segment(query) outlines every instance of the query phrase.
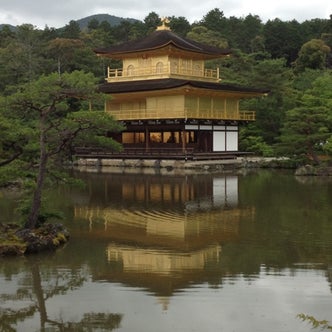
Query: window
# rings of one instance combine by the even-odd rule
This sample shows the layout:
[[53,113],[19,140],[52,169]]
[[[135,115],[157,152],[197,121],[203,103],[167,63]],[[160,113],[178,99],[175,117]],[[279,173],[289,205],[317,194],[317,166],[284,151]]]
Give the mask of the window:
[[201,66],[199,64],[195,64],[194,67],[194,69],[193,74],[197,76],[202,76]]
[[158,62],[156,65],[156,73],[158,74],[162,74],[163,72],[163,64],[162,62]]
[[179,137],[178,132],[164,132],[164,143],[178,143],[179,141]]
[[127,68],[127,76],[133,76],[134,74],[134,66],[133,65],[129,65]]
[[179,68],[178,61],[176,60],[172,60],[171,65],[171,73],[176,74],[180,73],[179,72]]
[[150,142],[154,143],[158,143],[162,142],[162,133],[160,132],[150,132]]
[[190,60],[186,59],[182,59],[182,70],[183,74],[187,75],[190,74],[191,62]]
[[133,144],[144,143],[145,141],[145,137],[144,132],[125,132],[123,133],[122,134],[122,143],[125,144]]

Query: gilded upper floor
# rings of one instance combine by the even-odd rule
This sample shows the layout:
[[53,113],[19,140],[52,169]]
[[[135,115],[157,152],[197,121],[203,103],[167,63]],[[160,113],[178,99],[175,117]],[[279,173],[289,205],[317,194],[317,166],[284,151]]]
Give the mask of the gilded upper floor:
[[122,64],[122,68],[108,68],[106,80],[109,83],[115,82],[130,81],[165,78],[190,79],[211,82],[220,82],[220,77],[219,68],[213,69],[206,68],[205,63],[206,60],[228,56],[231,52],[229,50],[203,44],[179,36],[171,32],[164,24],[154,32],[145,38],[117,45],[113,45],[109,48],[99,49],[95,49],[96,55],[121,60]]
[[171,57],[166,55],[166,56],[147,57],[143,58],[139,57],[136,58],[124,59],[122,68],[115,68],[115,69],[108,67],[106,80],[108,83],[126,81],[168,78],[189,79],[212,82],[219,82],[220,80],[219,68],[215,69],[209,69],[205,68],[204,61]]

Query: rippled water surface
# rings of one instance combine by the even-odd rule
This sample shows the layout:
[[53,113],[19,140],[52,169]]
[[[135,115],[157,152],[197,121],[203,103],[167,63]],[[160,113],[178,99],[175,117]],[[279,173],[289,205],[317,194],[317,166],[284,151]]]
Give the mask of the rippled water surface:
[[[220,174],[193,175],[159,174],[77,174],[87,185],[83,188],[57,188],[49,193],[49,205],[63,212],[66,217],[65,222],[72,235],[69,243],[55,253],[9,259],[0,258],[0,331],[214,331],[258,332],[263,331],[312,331],[312,325],[296,316],[302,313],[332,323],[332,179],[308,178],[296,178],[289,172],[260,171],[244,175]],[[14,220],[15,216],[15,193],[0,192],[1,222]]]

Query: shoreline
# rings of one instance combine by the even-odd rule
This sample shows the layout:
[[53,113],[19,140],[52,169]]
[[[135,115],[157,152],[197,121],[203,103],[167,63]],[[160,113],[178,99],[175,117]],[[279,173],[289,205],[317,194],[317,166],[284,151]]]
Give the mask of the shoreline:
[[47,223],[37,228],[31,229],[22,228],[19,224],[7,223],[0,223],[0,257],[22,256],[44,252],[49,252],[54,251],[68,242],[70,236],[68,231],[62,224],[52,223]]
[[102,173],[113,172],[117,173],[122,172],[130,173],[132,172],[153,173],[157,172],[162,173],[193,173],[218,172],[237,171],[241,169],[258,168],[290,168],[295,169],[295,167],[289,167],[290,162],[289,158],[279,158],[273,157],[269,158],[263,157],[239,157],[232,159],[202,160],[198,161],[173,160],[161,159],[111,159],[89,158],[82,158],[77,160],[74,164],[75,169],[81,172],[97,172]]

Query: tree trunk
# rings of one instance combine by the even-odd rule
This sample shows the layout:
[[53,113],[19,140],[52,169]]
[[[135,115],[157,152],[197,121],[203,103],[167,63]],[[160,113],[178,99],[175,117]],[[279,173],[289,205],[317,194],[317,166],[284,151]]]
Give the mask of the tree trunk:
[[34,191],[31,209],[24,227],[31,229],[36,228],[41,207],[42,192],[48,159],[48,155],[46,149],[46,133],[45,124],[46,116],[42,112],[40,119],[41,123],[40,134],[40,160],[36,180],[36,186]]
[[38,263],[36,263],[31,265],[31,269],[33,285],[33,289],[37,299],[38,306],[38,310],[40,314],[40,317],[41,331],[45,331],[45,324],[47,321],[47,314],[46,305],[43,292],[40,271]]
[[309,157],[314,163],[315,165],[319,165],[320,163],[319,159],[316,152],[315,153],[314,146],[310,143],[308,143],[307,145],[308,149],[307,147]]

